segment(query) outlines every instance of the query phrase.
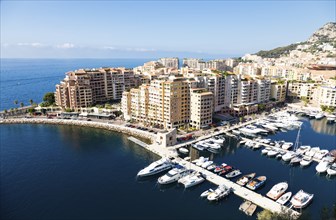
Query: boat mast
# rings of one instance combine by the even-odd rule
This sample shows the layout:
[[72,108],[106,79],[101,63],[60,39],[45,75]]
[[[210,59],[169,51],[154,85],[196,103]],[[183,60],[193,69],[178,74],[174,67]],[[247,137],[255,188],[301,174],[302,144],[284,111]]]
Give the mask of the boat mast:
[[294,147],[294,151],[295,153],[298,148],[300,135],[301,127],[300,125],[298,132],[295,143]]

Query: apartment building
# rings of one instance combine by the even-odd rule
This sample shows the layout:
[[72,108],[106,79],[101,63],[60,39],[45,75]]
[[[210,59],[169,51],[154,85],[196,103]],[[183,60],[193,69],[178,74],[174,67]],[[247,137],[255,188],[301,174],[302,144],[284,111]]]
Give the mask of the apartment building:
[[274,82],[271,85],[271,89],[270,98],[275,100],[276,101],[280,102],[284,102],[286,98],[286,90],[287,88],[285,83],[282,84]]
[[257,82],[258,86],[257,101],[258,103],[267,102],[270,100],[271,88],[271,81],[266,79],[258,79]]
[[322,105],[330,107],[336,107],[336,86],[328,85],[324,85],[319,87],[317,92],[318,96],[318,100],[317,100],[320,106]]
[[140,76],[133,74],[133,70],[124,68],[100,68],[98,69],[82,69],[66,73],[66,77],[56,87],[55,96],[57,105],[63,108],[77,109],[81,107],[88,107],[94,104],[106,102],[110,100],[120,100],[122,96],[123,91],[139,86],[141,82]]
[[203,128],[211,124],[212,124],[213,102],[213,94],[206,89],[200,88],[196,88],[198,89],[191,89],[190,94],[190,125],[195,128],[198,129]]
[[197,69],[198,67],[198,62],[202,61],[201,59],[189,58],[184,58],[183,61],[183,66],[188,67],[193,69]]
[[317,92],[317,89],[319,85],[318,83],[314,83],[296,82],[292,82],[288,84],[289,96],[300,99],[300,98],[305,97],[309,100],[313,100],[314,98],[314,93],[316,96]]
[[179,67],[179,59],[176,57],[172,57],[174,58],[161,58],[157,61],[160,62],[164,67],[169,68],[173,68],[178,69]]

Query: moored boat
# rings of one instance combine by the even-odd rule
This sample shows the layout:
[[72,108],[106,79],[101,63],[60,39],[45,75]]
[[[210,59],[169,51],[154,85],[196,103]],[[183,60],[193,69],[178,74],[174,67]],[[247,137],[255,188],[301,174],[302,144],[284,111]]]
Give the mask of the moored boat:
[[236,183],[242,186],[246,185],[246,183],[248,183],[251,179],[255,177],[256,173],[252,173],[245,175],[240,178],[236,181]]
[[309,166],[312,162],[313,160],[311,156],[304,156],[300,162],[300,165],[303,167]]
[[212,192],[208,194],[207,199],[210,201],[217,201],[225,197],[230,194],[231,190],[232,189],[228,187],[223,184],[223,185],[218,186],[218,188]]
[[188,188],[197,185],[201,183],[205,180],[202,175],[201,173],[194,171],[196,172],[194,172],[179,179],[178,182],[179,183],[183,184],[185,188]]
[[327,175],[332,176],[336,175],[336,163],[333,163],[327,170]]
[[252,190],[255,190],[261,187],[265,182],[267,178],[265,177],[267,176],[261,176],[257,177],[249,181],[246,185],[246,187]]
[[183,154],[188,154],[189,152],[190,151],[186,148],[182,147],[178,149],[179,152]]
[[173,164],[170,159],[166,158],[161,158],[161,159],[156,161],[152,163],[148,166],[138,172],[137,176],[142,177],[148,176],[160,173],[169,169],[173,167]]
[[223,170],[218,173],[218,175],[224,175],[232,171],[233,169],[234,168],[228,165],[224,167]]
[[158,183],[161,184],[169,184],[177,181],[184,176],[189,174],[192,172],[184,167],[179,165],[175,165],[177,166],[171,170],[166,174],[158,178]]
[[325,160],[323,160],[320,162],[319,163],[316,167],[317,174],[318,173],[322,173],[326,172],[330,165],[330,162],[329,161],[324,159]]
[[297,155],[290,160],[290,164],[295,165],[300,163],[303,157],[301,156],[303,155]]
[[288,192],[284,194],[283,194],[280,198],[276,200],[276,202],[282,205],[284,205],[288,202],[292,195],[292,192]]
[[214,190],[210,188],[210,189],[207,190],[203,192],[203,193],[199,196],[203,198],[208,196],[210,193],[214,192]]
[[211,164],[213,165],[208,166],[206,169],[210,171],[214,170],[217,166],[216,164]]
[[286,182],[281,182],[277,184],[272,187],[270,191],[266,194],[266,196],[274,200],[276,200],[285,193],[285,192],[288,188],[288,183]]
[[294,208],[298,208],[298,209],[306,207],[312,200],[314,196],[314,194],[310,194],[301,190],[298,192],[292,197],[291,202]]
[[229,173],[225,175],[225,177],[231,179],[229,178],[233,178],[238,176],[242,174],[240,170],[236,169],[238,170],[234,170]]

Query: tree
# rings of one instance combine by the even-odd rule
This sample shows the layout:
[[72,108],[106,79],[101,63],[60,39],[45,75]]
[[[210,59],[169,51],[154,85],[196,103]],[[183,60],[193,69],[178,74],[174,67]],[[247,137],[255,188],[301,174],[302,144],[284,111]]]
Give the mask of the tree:
[[22,102],[20,102],[20,106],[21,108],[24,107],[24,103]]
[[31,100],[30,98],[29,102],[31,106],[33,103],[34,103],[32,98]]
[[320,106],[320,107],[322,111],[325,111],[329,108],[327,106],[323,105]]
[[18,100],[14,100],[14,104],[17,105],[18,104]]
[[45,94],[43,98],[43,100],[49,107],[49,105],[53,105],[55,102],[55,96],[53,92],[49,92]]
[[33,108],[29,108],[28,111],[30,114],[34,113],[35,111],[35,109]]

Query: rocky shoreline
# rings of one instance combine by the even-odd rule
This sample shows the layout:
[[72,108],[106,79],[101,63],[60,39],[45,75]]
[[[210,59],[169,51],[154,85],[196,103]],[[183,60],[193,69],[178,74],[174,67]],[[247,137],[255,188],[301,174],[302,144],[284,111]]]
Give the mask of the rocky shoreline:
[[89,121],[74,120],[56,119],[31,118],[17,118],[13,119],[1,119],[0,124],[41,124],[64,125],[69,125],[82,126],[94,128],[104,129],[108,130],[122,133],[150,140],[153,144],[156,138],[156,135],[152,133],[145,131],[139,130],[135,128],[127,127],[122,125],[118,125],[99,122]]

